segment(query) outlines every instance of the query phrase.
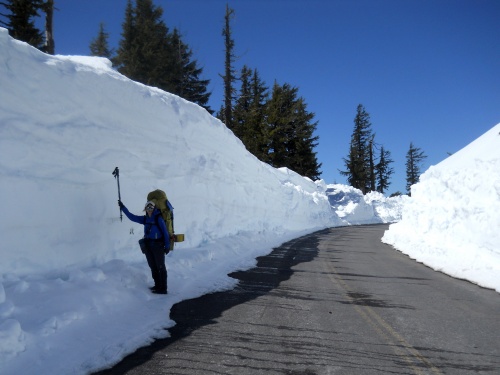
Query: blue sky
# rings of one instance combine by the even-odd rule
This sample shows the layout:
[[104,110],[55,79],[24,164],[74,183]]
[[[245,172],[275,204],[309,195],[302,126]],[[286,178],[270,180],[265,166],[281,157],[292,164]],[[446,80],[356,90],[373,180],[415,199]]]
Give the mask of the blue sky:
[[[345,183],[345,178],[337,171],[344,168],[343,158],[347,156],[357,104],[363,104],[370,115],[377,142],[392,153],[395,171],[388,193],[398,191],[405,192],[405,157],[411,141],[428,156],[423,166],[425,170],[468,144],[500,121],[500,0],[191,0],[154,0],[155,4],[163,7],[165,24],[171,29],[178,28],[204,70],[203,79],[210,79],[211,108],[218,111],[222,99],[222,80],[218,75],[223,72],[224,56],[222,30],[226,3],[235,10],[232,26],[236,53],[239,57],[235,65],[238,70],[244,65],[257,69],[268,86],[272,86],[275,81],[296,86],[318,122],[317,133],[319,137],[318,159],[322,164],[322,177],[328,183]],[[117,47],[124,15],[126,0],[56,0],[57,11],[54,17],[56,54],[89,54],[90,40],[96,36],[100,22],[104,22],[111,47]]]

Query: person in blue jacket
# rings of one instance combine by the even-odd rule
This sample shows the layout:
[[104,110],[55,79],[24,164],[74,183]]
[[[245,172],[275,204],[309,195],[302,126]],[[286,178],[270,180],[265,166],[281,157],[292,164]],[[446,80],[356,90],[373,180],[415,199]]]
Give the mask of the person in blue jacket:
[[145,255],[152,274],[155,285],[151,289],[154,294],[167,294],[167,272],[165,264],[165,254],[169,252],[170,248],[170,237],[164,220],[159,209],[156,208],[154,202],[148,201],[145,206],[146,215],[138,216],[131,213],[119,199],[118,204],[129,220],[144,225],[144,240],[145,248],[141,247]]

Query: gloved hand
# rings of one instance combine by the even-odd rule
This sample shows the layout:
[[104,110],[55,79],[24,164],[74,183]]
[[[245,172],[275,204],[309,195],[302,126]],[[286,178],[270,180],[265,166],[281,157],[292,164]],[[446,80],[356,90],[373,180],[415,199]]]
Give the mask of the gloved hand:
[[122,209],[124,208],[124,204],[120,201],[122,200],[118,200],[118,204],[121,210]]
[[166,245],[165,243],[164,250],[165,254],[167,255],[170,251],[170,245],[168,242]]

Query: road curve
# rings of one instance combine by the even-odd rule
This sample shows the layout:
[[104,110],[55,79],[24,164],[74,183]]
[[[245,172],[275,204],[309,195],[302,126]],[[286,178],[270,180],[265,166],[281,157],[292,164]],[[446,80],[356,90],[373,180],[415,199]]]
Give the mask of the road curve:
[[101,371],[99,375],[192,374],[302,374],[306,375],[319,374],[500,374],[500,294],[442,274],[414,261],[380,241],[388,225],[372,225],[328,229],[287,242],[267,256],[259,257],[256,269],[230,274],[241,281],[234,290],[212,294],[176,304],[170,314],[178,324],[170,330],[171,337],[140,349],[109,370]]

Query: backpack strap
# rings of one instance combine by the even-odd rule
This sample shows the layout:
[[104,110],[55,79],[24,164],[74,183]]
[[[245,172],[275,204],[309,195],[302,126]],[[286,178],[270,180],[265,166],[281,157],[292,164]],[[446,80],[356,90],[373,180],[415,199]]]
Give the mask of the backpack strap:
[[171,204],[169,200],[167,198],[166,203],[166,205],[168,208],[170,212],[172,224],[172,232],[174,232],[170,235],[174,235],[172,234],[175,233],[174,224],[174,208]]

